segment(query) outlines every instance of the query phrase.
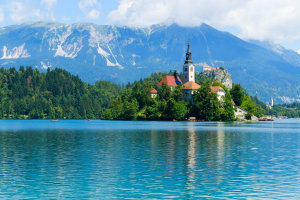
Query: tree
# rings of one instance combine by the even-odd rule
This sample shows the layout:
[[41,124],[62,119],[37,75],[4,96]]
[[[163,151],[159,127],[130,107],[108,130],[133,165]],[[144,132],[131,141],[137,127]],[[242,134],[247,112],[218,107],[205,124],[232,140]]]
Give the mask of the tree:
[[251,99],[251,97],[249,96],[244,96],[243,101],[241,107],[244,109],[248,112],[246,116],[247,119],[251,119],[251,116],[256,115],[254,116],[261,117],[264,115],[264,110],[260,107],[256,106]]
[[234,119],[234,110],[233,105],[231,101],[231,97],[229,93],[227,92],[226,91],[225,100],[223,106],[223,108],[221,110],[221,120],[224,121],[234,121],[235,117]]
[[245,94],[243,93],[245,93],[242,88],[240,84],[234,84],[230,92],[231,95],[234,102],[235,102],[236,106],[241,106],[243,99],[243,98]]
[[214,120],[216,121],[220,119],[220,104],[215,93],[211,92],[211,87],[209,79],[202,84],[201,88],[197,91],[195,93],[193,96],[194,103],[193,108],[193,114],[198,118],[202,120],[208,121],[212,121]]
[[159,100],[166,100],[166,101],[170,99],[171,97],[171,92],[172,92],[170,87],[165,84],[167,83],[163,83],[162,85],[158,90],[158,94]]
[[176,102],[181,101],[183,100],[182,91],[182,87],[183,86],[179,85],[178,86],[177,85],[172,93],[172,97]]

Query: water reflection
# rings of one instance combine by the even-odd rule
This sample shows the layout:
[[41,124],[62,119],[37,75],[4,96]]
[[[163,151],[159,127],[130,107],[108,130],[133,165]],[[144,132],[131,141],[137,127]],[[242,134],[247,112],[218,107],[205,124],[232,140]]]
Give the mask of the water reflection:
[[196,157],[196,146],[197,138],[195,129],[193,127],[189,127],[188,130],[188,146],[187,165],[188,172],[187,173],[187,188],[188,190],[192,190],[196,187],[195,182],[195,175]]
[[[280,129],[276,123],[270,128],[256,129],[263,124],[252,124],[255,131],[241,128],[237,124],[217,123],[210,123],[206,126],[201,123],[189,123],[141,122],[148,128],[140,129],[128,128],[128,124],[119,122],[119,126],[114,130],[115,123],[109,129],[103,128],[101,122],[98,129],[94,128],[85,130],[81,128],[68,129],[8,130],[0,130],[0,199],[25,199],[23,198],[52,199],[66,198],[81,199],[89,198],[96,199],[111,199],[134,198],[142,199],[169,198],[190,199],[213,198],[227,199],[238,198],[251,198],[255,199],[267,196],[271,198],[300,198],[300,146],[300,136],[298,132],[286,131],[286,125],[280,124],[285,129]],[[292,123],[291,129],[299,125]],[[264,126],[271,127],[270,123]],[[181,127],[176,131],[177,126]]]

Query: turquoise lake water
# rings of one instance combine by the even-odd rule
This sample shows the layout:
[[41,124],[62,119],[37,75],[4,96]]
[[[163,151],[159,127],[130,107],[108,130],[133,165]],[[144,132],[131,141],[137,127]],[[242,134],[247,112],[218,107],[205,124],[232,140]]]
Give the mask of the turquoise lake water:
[[292,199],[300,199],[300,120],[280,120],[273,122],[237,122],[233,123],[201,122],[135,122],[113,121],[87,121],[65,120],[54,122],[43,120],[24,121],[20,120],[0,120],[0,199],[141,199]]

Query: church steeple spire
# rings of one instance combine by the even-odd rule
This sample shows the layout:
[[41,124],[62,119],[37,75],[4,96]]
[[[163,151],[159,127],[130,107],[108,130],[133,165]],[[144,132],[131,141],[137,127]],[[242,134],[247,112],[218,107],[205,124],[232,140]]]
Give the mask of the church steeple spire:
[[191,52],[190,49],[190,45],[188,41],[188,48],[186,54],[186,59],[183,66],[183,83],[190,82],[190,81],[195,82],[195,68],[192,62]]
[[192,57],[191,56],[190,45],[188,41],[188,47],[187,51],[186,56],[185,64],[190,63],[192,63]]

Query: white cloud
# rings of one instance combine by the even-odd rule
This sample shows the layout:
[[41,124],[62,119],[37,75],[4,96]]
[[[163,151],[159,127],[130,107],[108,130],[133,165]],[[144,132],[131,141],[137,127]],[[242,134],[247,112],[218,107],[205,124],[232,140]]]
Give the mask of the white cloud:
[[98,10],[94,9],[90,11],[87,13],[88,18],[93,19],[98,19],[100,15],[100,12]]
[[57,4],[57,0],[41,0],[41,2],[46,8],[47,9],[49,10],[53,8],[53,6],[54,6]]
[[288,40],[291,41],[300,39],[300,12],[297,11],[300,9],[300,1],[290,0],[233,0],[229,1],[221,0],[151,0],[120,0],[118,8],[110,12],[108,17],[111,22],[121,25],[140,26],[148,26],[153,24],[172,23],[174,22],[184,26],[197,26],[204,22],[209,24],[218,28],[234,27],[240,29],[240,37],[247,38],[265,40],[273,40],[280,42]]
[[14,22],[20,23],[32,20],[32,21],[51,20],[55,20],[52,8],[52,6],[54,6],[57,1],[58,0],[42,0],[41,3],[46,7],[44,8],[42,7],[40,8],[30,0],[12,0],[5,6],[8,8],[9,14],[10,19]]
[[10,15],[10,19],[15,22],[22,22],[31,18],[31,17],[35,17],[39,19],[43,19],[42,15],[39,9],[36,9],[29,6],[20,1],[11,1],[9,5]]
[[99,11],[101,6],[98,0],[79,0],[78,6],[79,8],[88,18],[93,19],[98,19],[100,16],[100,11]]

